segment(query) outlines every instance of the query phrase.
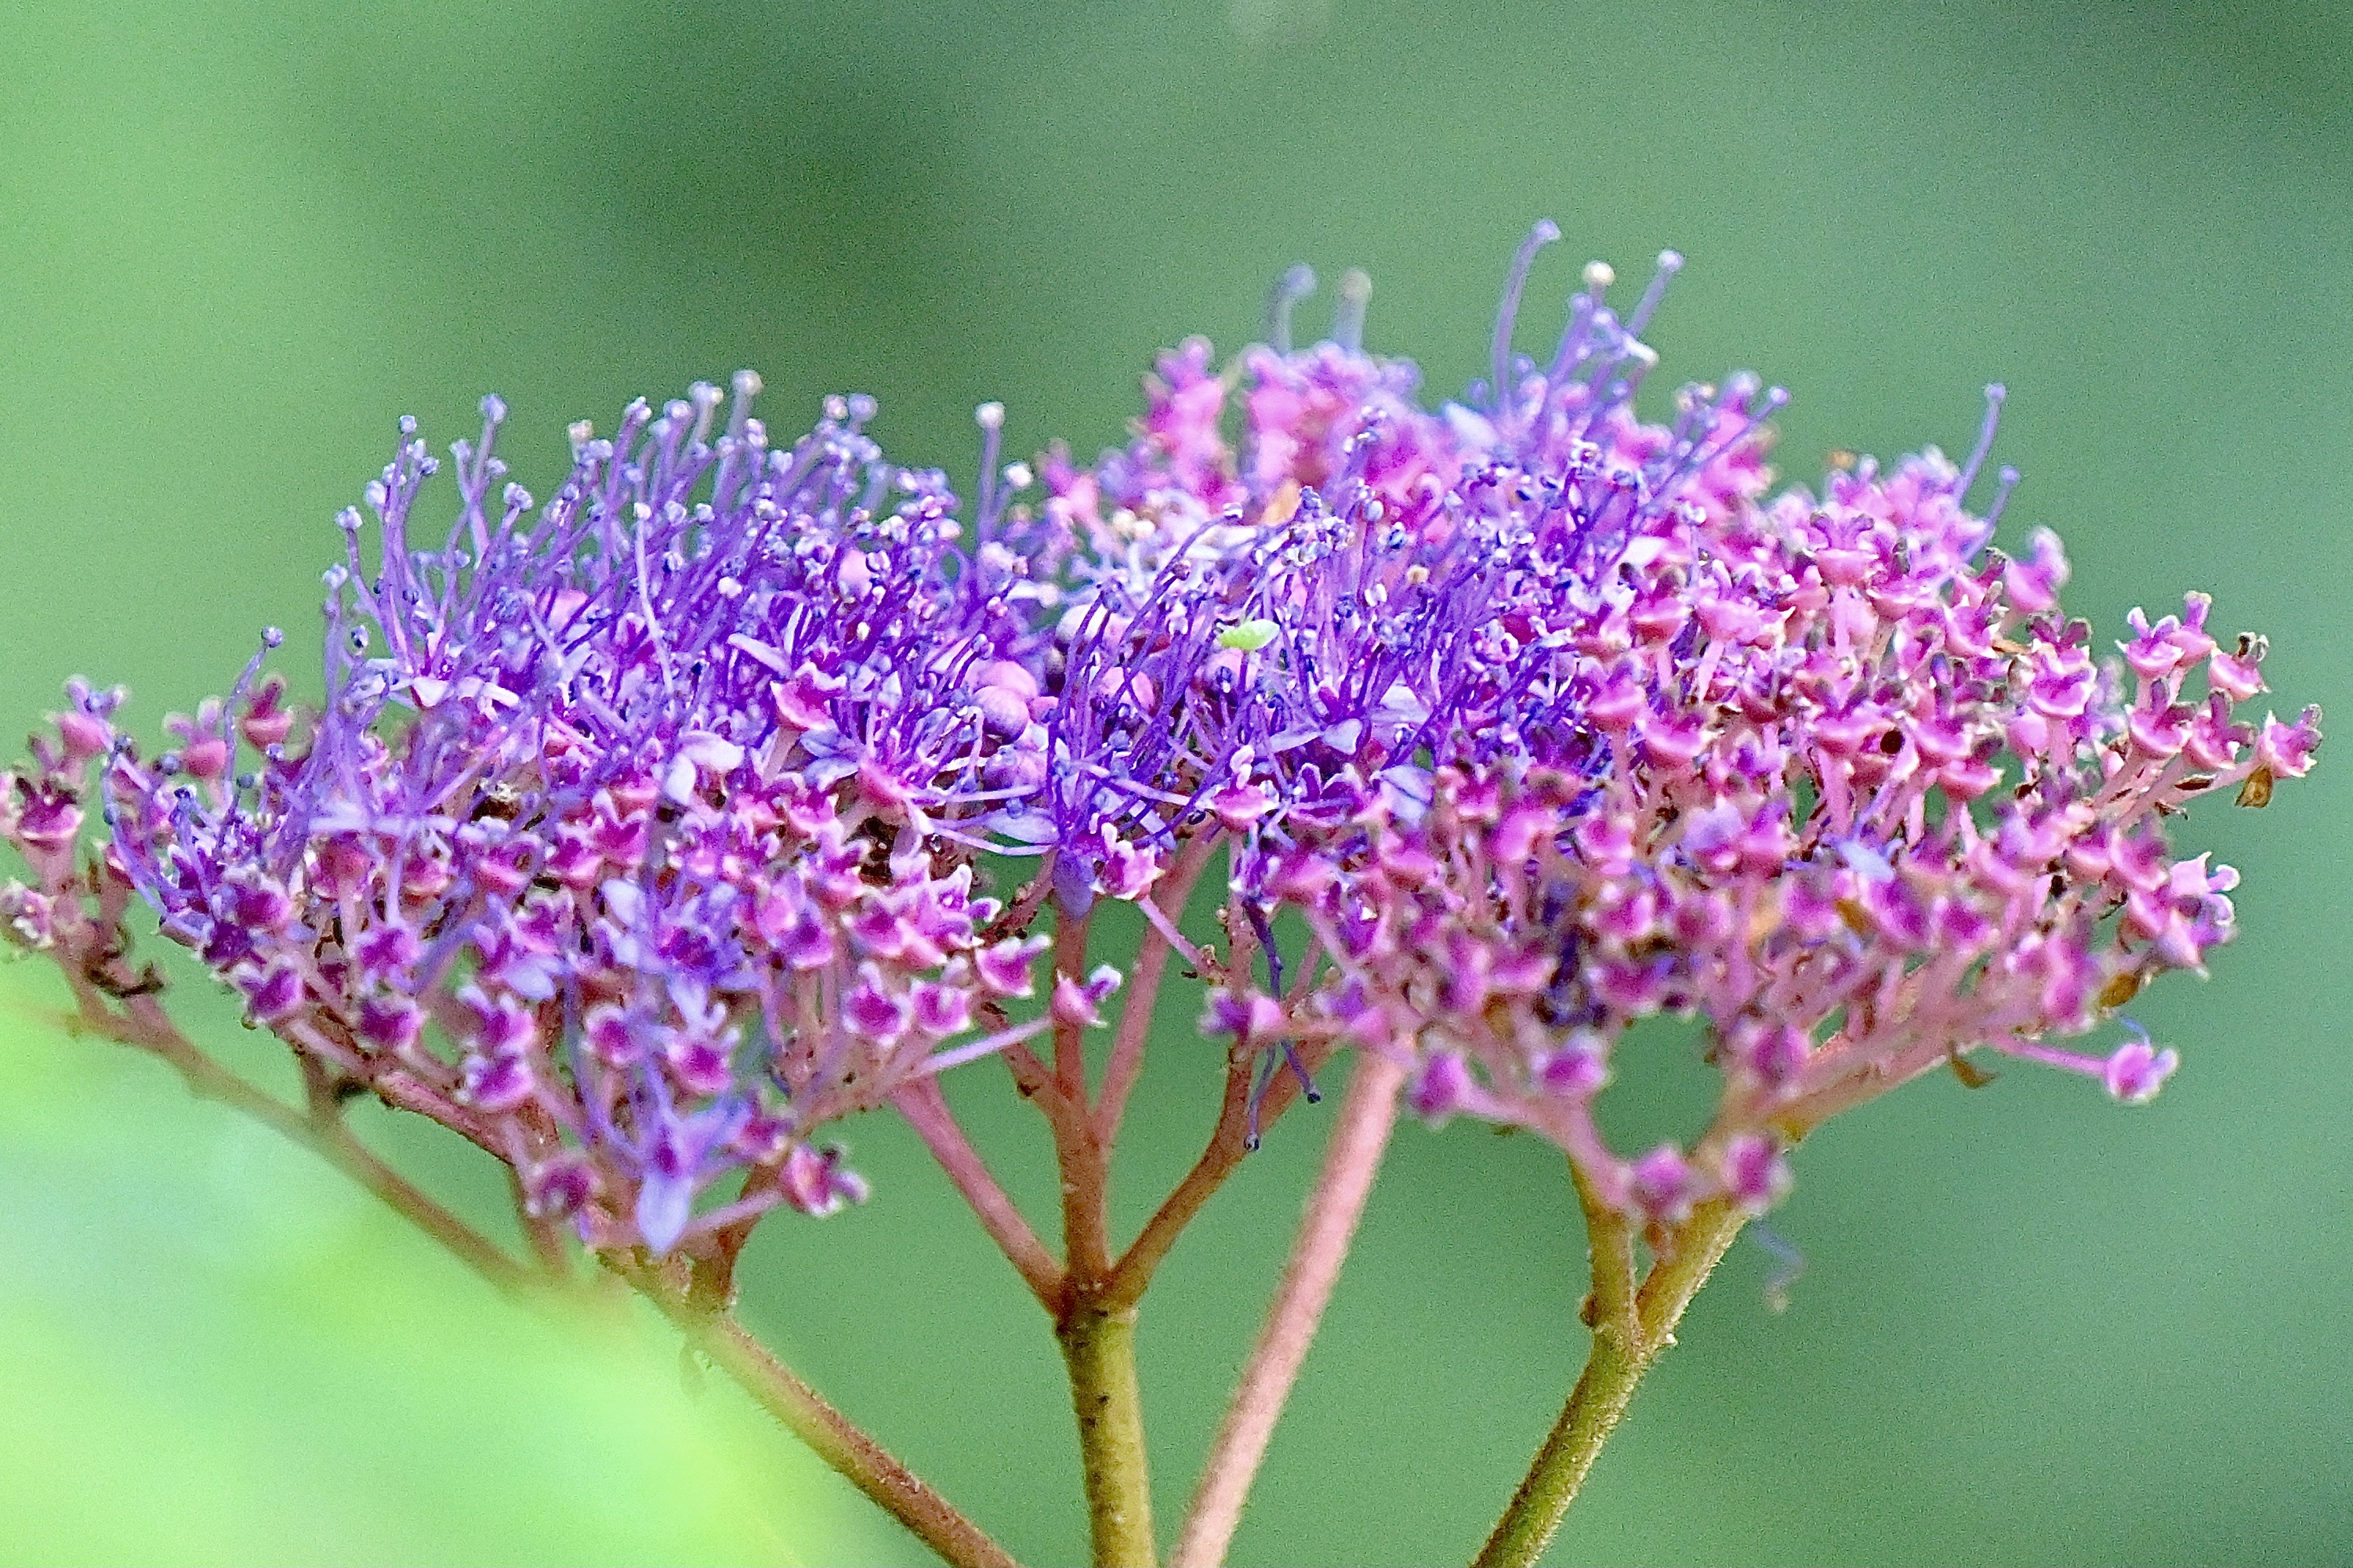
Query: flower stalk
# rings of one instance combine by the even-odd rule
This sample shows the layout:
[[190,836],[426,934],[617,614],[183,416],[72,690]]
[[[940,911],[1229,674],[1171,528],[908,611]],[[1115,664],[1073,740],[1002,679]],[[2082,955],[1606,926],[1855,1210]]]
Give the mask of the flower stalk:
[[685,1334],[690,1343],[738,1384],[753,1399],[866,1496],[889,1513],[953,1568],[1013,1568],[1016,1559],[784,1364],[729,1313],[702,1309],[684,1293],[666,1289],[642,1272],[624,1268],[631,1281]]
[[1384,1053],[1367,1052],[1359,1057],[1302,1226],[1269,1315],[1218,1432],[1171,1561],[1172,1568],[1210,1568],[1222,1562],[1267,1447],[1330,1299],[1395,1122],[1405,1068]]
[[[772,442],[752,373],[572,432],[574,466],[544,501],[506,479],[500,399],[450,454],[456,515],[424,501],[441,463],[406,420],[388,466],[340,518],[343,561],[327,571],[322,702],[289,708],[275,628],[226,696],[169,719],[154,752],[115,726],[123,692],[81,682],[0,789],[0,832],[32,879],[0,882],[0,938],[58,963],[93,1030],[168,1060],[190,1084],[314,1149],[509,1294],[542,1300],[626,1279],[810,1446],[953,1563],[1004,1563],[1004,1552],[766,1352],[732,1318],[735,1261],[767,1215],[829,1215],[868,1194],[828,1129],[886,1105],[905,1118],[1050,1321],[1067,1366],[1097,1563],[1151,1563],[1156,1551],[1134,1339],[1142,1298],[1181,1232],[1340,1049],[1358,1057],[1299,1237],[1176,1546],[1179,1564],[1219,1561],[1330,1295],[1398,1111],[1527,1129],[1567,1155],[1593,1253],[1592,1356],[1480,1562],[1533,1563],[1725,1247],[1788,1189],[1795,1143],[1825,1117],[1983,1052],[2079,1072],[2127,1105],[2150,1100],[2180,1062],[2119,1012],[2165,971],[2197,972],[2234,932],[2234,870],[2176,850],[2168,824],[2209,797],[2259,808],[2312,765],[2320,714],[2254,719],[2265,640],[2221,638],[2199,594],[2105,653],[2058,602],[2069,568],[2053,533],[1992,547],[2015,473],[1972,510],[2003,390],[1968,458],[1857,459],[1775,496],[1766,452],[1784,393],[1744,374],[1683,388],[1664,425],[1638,415],[1649,321],[1682,258],[1671,251],[1630,309],[1594,262],[1546,358],[1515,353],[1515,316],[1549,223],[1520,247],[1494,329],[1492,379],[1433,412],[1410,363],[1362,352],[1366,281],[1352,274],[1327,340],[1296,349],[1290,324],[1313,275],[1287,274],[1263,344],[1221,372],[1198,338],[1162,358],[1126,448],[1001,464],[1002,405],[983,404],[976,495],[883,456],[868,397],[833,397],[805,437]],[[1226,1065],[1208,1146],[1123,1251],[1110,1231],[1113,1154],[1171,970],[1203,983],[1200,1030]],[[163,1011],[158,972],[128,957],[136,902],[295,1053],[301,1102],[269,1097],[198,1051]],[[449,1128],[505,1166],[523,1246],[495,1246],[364,1148],[340,1109],[360,1092]],[[940,1077],[994,1055],[1044,1117],[1060,1179],[1058,1257],[958,1125]],[[1701,1019],[1720,1091],[1707,1121],[1647,1151],[1612,1147],[1597,1104],[1661,1015]],[[1179,929],[1192,891],[1222,861],[1222,950]],[[1132,952],[1090,953],[1122,902],[1145,928]]]
[[1050,1313],[1058,1310],[1064,1289],[1064,1272],[989,1170],[952,1111],[936,1078],[924,1078],[901,1090],[892,1103],[919,1136],[990,1237],[1016,1269],[1032,1294]]
[[[384,1161],[353,1131],[341,1112],[347,1089],[362,1087],[337,1079],[315,1055],[299,1057],[305,1102],[299,1108],[259,1088],[207,1054],[174,1024],[162,1003],[165,982],[153,967],[132,972],[124,934],[87,918],[61,922],[49,951],[75,996],[78,1010],[62,1020],[69,1032],[102,1037],[145,1052],[174,1068],[191,1093],[244,1115],[319,1155],[517,1304],[543,1311],[585,1294],[558,1229],[532,1213],[521,1181],[513,1184],[517,1219],[532,1247],[532,1263],[515,1258]],[[641,1260],[607,1259],[681,1329],[694,1344],[825,1460],[952,1564],[1008,1568],[1014,1560],[760,1345],[732,1318],[705,1305]]]
[[1588,1229],[1594,1287],[1588,1309],[1593,1346],[1583,1372],[1521,1484],[1475,1560],[1473,1568],[1525,1568],[1540,1560],[1646,1373],[1673,1340],[1682,1315],[1749,1217],[1739,1206],[1719,1199],[1703,1205],[1665,1236],[1650,1270],[1637,1279],[1633,1229],[1624,1215],[1600,1199],[1581,1172],[1576,1181]]
[[1134,1306],[1108,1308],[1084,1298],[1066,1310],[1056,1330],[1066,1364],[1079,1437],[1095,1568],[1153,1568],[1158,1560],[1152,1521],[1149,1473],[1134,1342],[1137,1311]]
[[304,1110],[290,1105],[220,1064],[196,1046],[173,1023],[153,993],[132,996],[111,1006],[87,972],[78,975],[67,965],[79,1009],[63,1021],[70,1032],[90,1034],[144,1051],[174,1068],[192,1094],[242,1113],[317,1154],[445,1248],[450,1255],[510,1299],[531,1301],[548,1283],[378,1157],[350,1130],[332,1094],[311,1094]]

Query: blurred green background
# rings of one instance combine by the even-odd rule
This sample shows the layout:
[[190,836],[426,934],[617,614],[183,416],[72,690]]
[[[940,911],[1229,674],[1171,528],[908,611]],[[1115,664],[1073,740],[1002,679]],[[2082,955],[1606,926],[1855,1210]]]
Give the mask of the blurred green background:
[[[872,391],[896,456],[969,472],[974,403],[1003,398],[1011,448],[1116,442],[1151,353],[1193,331],[1238,348],[1282,266],[1372,271],[1371,346],[1419,359],[1438,396],[1476,374],[1509,250],[1541,215],[1567,232],[1530,290],[1536,331],[1593,255],[1636,279],[1666,244],[1692,258],[1654,333],[1673,380],[1747,365],[1792,387],[1781,466],[1810,480],[1828,448],[1967,447],[1988,379],[2012,389],[2000,455],[2027,474],[2004,531],[2059,527],[2077,567],[2070,604],[2112,637],[2126,608],[2210,588],[2222,630],[2267,630],[2279,705],[2353,704],[2345,590],[2353,563],[2353,11],[2343,6],[1463,3],[1240,0],[1193,8],[1067,5],[122,5],[16,0],[0,81],[0,713],[30,722],[73,671],[132,684],[140,729],[226,685],[268,622],[308,661],[332,515],[383,462],[401,412],[444,446],[493,388],[516,409],[508,454],[543,492],[571,420],[754,364],[781,431],[832,390]],[[1599,1468],[1556,1562],[2325,1562],[2353,1558],[2353,1187],[2346,758],[2257,814],[2208,807],[2182,833],[2242,868],[2242,944],[2134,1007],[2187,1064],[2158,1104],[2120,1111],[2081,1079],[2017,1068],[1978,1094],[1940,1077],[1834,1124],[1802,1152],[1798,1192],[1772,1223],[1810,1261],[1783,1316],[1765,1307],[1766,1254],[1737,1248]],[[922,1554],[723,1387],[690,1399],[658,1333],[593,1347],[522,1319],[311,1161],[189,1101],[163,1070],[55,1030],[49,975],[0,968],[0,1556],[20,1561],[920,1561]],[[1439,1563],[1468,1555],[1543,1432],[1582,1354],[1580,1239],[1557,1162],[1528,1140],[1408,1126],[1235,1549],[1238,1563]],[[1084,1552],[1067,1406],[1046,1325],[903,1131],[878,1121],[848,1129],[877,1200],[830,1222],[774,1221],[749,1258],[746,1315],[822,1387],[1023,1555],[1073,1562]],[[1142,1354],[1164,1515],[1173,1521],[1261,1307],[1321,1142],[1315,1111],[1288,1121],[1177,1250],[1145,1310]],[[1206,1132],[1217,1065],[1178,1028],[1162,1040],[1137,1112],[1124,1213],[1134,1218]],[[1033,1117],[985,1069],[958,1085],[980,1136],[1043,1217],[1050,1186]],[[455,1202],[494,1206],[497,1183],[443,1140],[383,1117],[388,1146]],[[249,1064],[271,1058],[212,1004],[205,1037]]]

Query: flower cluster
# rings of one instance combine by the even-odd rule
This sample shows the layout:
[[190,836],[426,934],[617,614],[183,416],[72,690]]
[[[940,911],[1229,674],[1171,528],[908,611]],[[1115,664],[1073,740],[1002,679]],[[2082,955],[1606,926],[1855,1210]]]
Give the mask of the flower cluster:
[[[1135,901],[1218,982],[1208,1021],[1267,1056],[1352,1044],[1409,1059],[1417,1109],[1532,1126],[1561,1142],[1606,1199],[1662,1222],[1719,1194],[1761,1208],[1785,1183],[1782,1149],[1833,1110],[1982,1047],[2088,1070],[2125,1100],[2153,1094],[2175,1061],[2140,1039],[2097,1058],[2053,1047],[2230,934],[2232,872],[2172,855],[2160,818],[2232,784],[2251,805],[2309,765],[2317,717],[2241,722],[2233,706],[2260,691],[2261,639],[2217,644],[2200,596],[2098,661],[2086,627],[2056,613],[2065,563],[2047,532],[2010,560],[1965,502],[1993,434],[1958,468],[1934,452],[1768,498],[1765,421],[1782,399],[1746,375],[1682,392],[1667,426],[1634,412],[1653,353],[1641,339],[1679,257],[1621,317],[1597,263],[1543,363],[1513,353],[1516,301],[1547,225],[1521,251],[1498,328],[1492,382],[1435,414],[1417,403],[1414,367],[1359,349],[1366,286],[1352,275],[1330,339],[1293,352],[1287,319],[1306,280],[1286,279],[1271,339],[1221,374],[1198,339],[1162,358],[1132,445],[1084,468],[1057,447],[1038,475],[999,458],[992,405],[976,498],[962,509],[940,475],[890,465],[862,431],[872,405],[837,398],[809,437],[777,448],[750,411],[756,378],[628,413],[610,440],[575,427],[575,467],[544,506],[503,478],[494,398],[480,441],[454,446],[457,519],[429,545],[409,537],[434,461],[412,426],[346,532],[346,561],[327,574],[324,704],[298,713],[258,656],[225,702],[207,703],[151,759],[113,727],[119,695],[80,686],[25,771],[0,780],[0,826],[35,873],[0,894],[0,923],[118,994],[145,984],[122,960],[121,914],[133,894],[319,1071],[451,1125],[513,1167],[534,1214],[567,1219],[592,1247],[722,1247],[777,1205],[822,1214],[863,1192],[819,1130],[932,1074],[1058,1026],[1092,1026],[1119,972],[1057,973],[1045,1007],[1029,1007],[1041,920],[1081,921],[1099,896]],[[1715,1121],[1691,1142],[1629,1158],[1604,1144],[1592,1113],[1629,1024],[1662,1011],[1702,1016],[1725,1085]],[[1224,842],[1232,866],[1228,960],[1187,942],[1146,895],[1182,850]],[[75,850],[92,769],[110,834],[86,870]],[[1308,933],[1286,976],[1277,919],[1289,910]],[[1041,872],[1017,890],[987,880],[1028,858]]]
[[[1331,670],[1372,671],[1389,722],[1318,736],[1327,752],[1284,773],[1239,858],[1238,882],[1263,909],[1298,911],[1325,979],[1222,997],[1210,1022],[1257,1038],[1345,1037],[1410,1058],[1415,1108],[1434,1121],[1462,1112],[1543,1131],[1567,1150],[1605,1201],[1668,1225],[1710,1196],[1761,1211],[1787,1186],[1782,1151],[1826,1116],[1943,1064],[1978,1082],[1966,1054],[1984,1047],[2089,1073],[2126,1102],[2151,1098],[2178,1062],[2139,1033],[2100,1057],[2046,1043],[2088,1031],[2166,969],[2195,969],[2231,931],[2233,870],[2173,856],[2161,820],[2215,790],[2256,805],[2310,764],[2319,714],[2243,723],[2233,709],[2263,689],[2261,637],[2218,645],[2202,595],[2153,626],[2136,611],[2121,664],[2094,660],[2089,626],[2056,613],[2065,559],[2047,530],[2015,561],[1988,547],[2014,473],[1982,518],[1964,502],[1993,439],[1998,387],[1976,453],[1957,468],[1933,449],[1884,473],[1869,461],[1767,500],[1752,384],[1684,392],[1675,428],[1636,424],[1617,367],[1649,363],[1611,320],[1597,268],[1551,366],[1504,363],[1510,316],[1498,338],[1498,388],[1478,413],[1450,409],[1455,482],[1412,509],[1355,472],[1326,492],[1336,558],[1389,553],[1379,567],[1317,565],[1284,599],[1285,637],[1269,644],[1291,723],[1315,713]],[[1698,1017],[1723,1085],[1715,1119],[1694,1141],[1627,1158],[1606,1146],[1592,1113],[1629,1025],[1662,1012]],[[1379,606],[1368,636],[1335,622],[1332,604]]]
[[[343,514],[348,561],[328,573],[326,705],[299,719],[255,663],[229,698],[173,724],[179,744],[149,761],[111,731],[113,696],[81,690],[16,794],[12,836],[31,853],[41,887],[14,895],[19,934],[36,942],[71,882],[77,774],[97,761],[111,833],[98,882],[143,895],[171,935],[244,994],[251,1016],[341,1078],[458,1129],[517,1170],[535,1213],[572,1217],[589,1244],[672,1247],[720,1234],[781,1203],[822,1214],[863,1191],[813,1131],[885,1100],[911,1079],[1041,1026],[1007,1023],[1005,1003],[1030,994],[1037,942],[991,929],[1000,909],[974,889],[968,820],[987,811],[988,778],[1018,765],[1035,681],[1017,660],[1028,627],[986,562],[954,548],[963,528],[938,478],[889,468],[860,428],[871,406],[839,401],[808,438],[771,450],[742,376],[724,432],[712,430],[723,397],[705,385],[659,413],[633,405],[612,441],[575,428],[576,466],[547,506],[501,479],[495,398],[479,446],[458,444],[459,518],[431,549],[409,542],[417,492],[437,468],[412,427],[368,498],[381,547],[364,562],[360,513]],[[730,1203],[696,1216],[696,1195],[727,1172],[750,1173]]]

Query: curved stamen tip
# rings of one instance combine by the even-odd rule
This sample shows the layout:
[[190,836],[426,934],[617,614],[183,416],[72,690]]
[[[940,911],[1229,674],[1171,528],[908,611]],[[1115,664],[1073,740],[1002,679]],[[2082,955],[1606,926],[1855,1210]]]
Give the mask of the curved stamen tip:
[[1492,383],[1489,395],[1493,412],[1500,413],[1508,407],[1514,393],[1511,373],[1511,343],[1513,329],[1526,279],[1537,251],[1560,238],[1558,226],[1549,218],[1536,222],[1516,254],[1498,312],[1492,353]]
[[1335,308],[1332,338],[1338,346],[1352,354],[1361,351],[1363,330],[1373,287],[1369,275],[1362,268],[1351,268],[1343,277],[1338,287],[1338,300]]
[[2020,471],[2013,466],[2004,465],[1998,471],[1998,489],[1995,498],[1986,512],[1984,521],[1989,532],[1998,525],[2011,495],[2021,479]]
[[744,366],[733,373],[730,380],[733,399],[727,423],[727,432],[730,439],[742,442],[750,431],[753,403],[764,387],[763,380],[755,371]]
[[1961,469],[1957,480],[1956,495],[1967,494],[1993,445],[1999,426],[2000,412],[2006,395],[2006,387],[2000,382],[1985,386],[1986,410],[1975,447]]
[[507,406],[502,398],[494,393],[484,396],[480,403],[480,413],[487,422],[495,425],[502,422],[507,416]]
[[1683,254],[1669,247],[1659,252],[1654,274],[1635,309],[1626,319],[1626,330],[1632,334],[1641,333],[1662,301],[1671,281],[1685,265]]
[[997,474],[1005,410],[1001,402],[992,400],[977,405],[973,414],[976,423],[983,434],[979,466],[978,523],[982,539],[986,539],[993,525],[997,510]]
[[1278,353],[1287,354],[1292,351],[1292,314],[1297,303],[1314,293],[1318,283],[1313,268],[1303,263],[1290,268],[1277,281],[1269,297],[1266,324],[1269,342]]
[[694,415],[690,439],[695,446],[701,446],[708,439],[714,416],[724,396],[719,388],[708,383],[698,381],[691,385],[689,392]]
[[1617,279],[1614,268],[1605,261],[1597,259],[1587,262],[1581,276],[1588,289],[1598,298]]

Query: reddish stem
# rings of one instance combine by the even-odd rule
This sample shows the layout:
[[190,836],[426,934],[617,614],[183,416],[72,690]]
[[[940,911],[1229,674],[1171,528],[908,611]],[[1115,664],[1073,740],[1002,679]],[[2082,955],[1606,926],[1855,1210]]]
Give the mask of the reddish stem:
[[[1219,1115],[1204,1152],[1122,1255],[1103,1289],[1105,1301],[1131,1306],[1139,1300],[1180,1234],[1243,1162],[1249,1151],[1249,1097],[1257,1052],[1239,1043],[1230,1053]],[[1261,1132],[1272,1126],[1299,1098],[1302,1085],[1293,1074],[1281,1071],[1261,1096],[1258,1118]],[[1303,1062],[1311,1074],[1321,1069],[1336,1047],[1329,1041],[1301,1044]]]
[[[1172,953],[1172,944],[1157,923],[1148,923],[1134,965],[1125,984],[1126,998],[1094,1116],[1097,1136],[1107,1147],[1114,1142],[1134,1085],[1140,1076],[1159,989]],[[1220,836],[1213,831],[1202,833],[1185,846],[1166,878],[1147,895],[1153,906],[1171,925],[1180,920],[1192,892],[1219,844]]]
[[[1057,1015],[1052,1025],[1052,1059],[1057,1081],[1068,1101],[1083,1108],[1091,1100],[1085,1061],[1082,1023]],[[1058,902],[1053,944],[1053,963],[1057,990],[1063,977],[1082,984],[1085,981],[1090,921],[1084,917],[1072,918]]]
[[1385,1053],[1360,1053],[1303,1220],[1269,1315],[1217,1435],[1171,1562],[1173,1568],[1205,1568],[1222,1561],[1269,1442],[1332,1294],[1393,1127],[1406,1068]]
[[1013,1568],[1015,1559],[901,1462],[796,1375],[731,1316],[706,1309],[628,1258],[607,1259],[682,1331],[691,1342],[823,1459],[955,1568]]
[[152,1054],[175,1068],[192,1093],[243,1112],[317,1153],[432,1237],[503,1293],[527,1297],[538,1281],[534,1274],[385,1163],[351,1132],[327,1095],[322,1110],[316,1098],[308,1112],[285,1103],[215,1062],[183,1035],[151,994],[129,999],[120,1012],[109,1007],[95,985],[68,964],[61,964],[79,1005],[78,1023],[85,1030]]
[[[73,954],[60,954],[60,964],[79,1006],[68,1026],[145,1051],[172,1065],[196,1097],[215,1100],[246,1114],[320,1154],[508,1295],[526,1305],[545,1309],[567,1281],[568,1256],[548,1258],[545,1236],[533,1236],[554,1279],[538,1275],[495,1246],[383,1162],[342,1121],[335,1085],[318,1065],[300,1055],[309,1105],[307,1112],[277,1099],[211,1059],[182,1033],[151,994],[131,997],[113,1008]],[[1013,1568],[1011,1556],[784,1366],[732,1318],[713,1310],[723,1293],[697,1276],[681,1286],[638,1260],[608,1259],[715,1362],[824,1459],[956,1568]]]
[[949,1107],[936,1077],[925,1076],[912,1082],[894,1097],[892,1104],[917,1132],[986,1230],[1039,1301],[1050,1313],[1059,1312],[1064,1288],[1063,1271],[988,1169]]

